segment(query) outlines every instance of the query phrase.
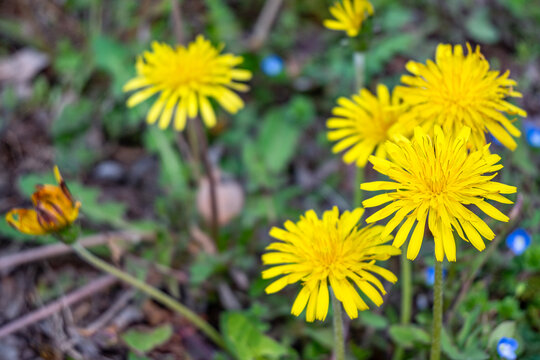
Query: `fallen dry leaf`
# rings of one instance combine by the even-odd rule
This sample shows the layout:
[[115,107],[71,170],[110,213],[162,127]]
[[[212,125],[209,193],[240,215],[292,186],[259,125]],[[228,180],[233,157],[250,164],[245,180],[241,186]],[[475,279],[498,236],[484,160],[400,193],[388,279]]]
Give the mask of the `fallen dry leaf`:
[[49,64],[49,57],[45,54],[31,48],[27,48],[18,51],[12,55],[6,58],[0,59],[0,82],[7,82],[17,84],[26,83],[33,79],[32,78]]

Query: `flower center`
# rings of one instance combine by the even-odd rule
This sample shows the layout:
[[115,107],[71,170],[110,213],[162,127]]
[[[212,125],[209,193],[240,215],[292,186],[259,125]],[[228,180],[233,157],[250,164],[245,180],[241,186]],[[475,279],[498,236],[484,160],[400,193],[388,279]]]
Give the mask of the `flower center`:
[[318,229],[313,234],[313,239],[311,243],[312,248],[310,252],[311,255],[309,261],[313,264],[313,268],[324,277],[331,273],[339,272],[344,265],[343,246],[343,242],[339,240],[339,235],[336,228],[333,229]]

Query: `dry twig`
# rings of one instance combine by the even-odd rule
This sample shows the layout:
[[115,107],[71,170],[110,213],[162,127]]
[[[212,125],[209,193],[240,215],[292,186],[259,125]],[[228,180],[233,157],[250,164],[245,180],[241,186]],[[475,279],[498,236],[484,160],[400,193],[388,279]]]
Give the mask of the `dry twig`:
[[61,310],[65,307],[68,307],[88,297],[103,291],[117,282],[119,282],[117,278],[111,275],[105,275],[53,302],[39,309],[21,317],[5,325],[0,328],[0,338],[5,337],[26,327],[50,316]]
[[[0,273],[5,274],[17,267],[24,264],[67,254],[72,252],[72,247],[59,243],[31,249],[14,254],[7,255],[0,258]],[[84,237],[79,240],[80,244],[85,247],[93,247],[101,245],[105,245],[110,241],[115,240],[126,241],[132,243],[154,239],[154,234],[129,231],[120,232],[106,233]]]
[[263,8],[260,13],[255,25],[253,32],[248,41],[248,45],[251,50],[256,50],[260,48],[264,43],[267,37],[271,27],[274,21],[277,16],[279,9],[282,3],[282,0],[266,0],[265,4]]

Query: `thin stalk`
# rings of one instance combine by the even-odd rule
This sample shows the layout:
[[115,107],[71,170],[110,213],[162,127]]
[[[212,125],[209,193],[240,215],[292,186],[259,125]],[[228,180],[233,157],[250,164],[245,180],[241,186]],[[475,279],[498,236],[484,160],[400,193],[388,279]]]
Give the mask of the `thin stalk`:
[[192,311],[165,293],[126,273],[102,260],[94,255],[78,243],[76,243],[71,246],[79,256],[91,265],[115,277],[133,287],[141,291],[157,301],[171,309],[187,319],[196,327],[201,331],[217,345],[226,350],[226,346],[224,341],[221,336],[213,327]]
[[333,316],[334,338],[334,360],[344,360],[345,356],[343,324],[341,304],[336,297],[333,292],[331,292],[332,300]]
[[197,129],[198,137],[200,141],[200,158],[205,171],[208,178],[209,184],[210,195],[211,215],[211,230],[212,236],[217,246],[219,236],[219,228],[218,217],[219,219],[217,200],[216,181],[214,172],[211,165],[208,153],[208,145],[206,139],[206,135],[202,126],[200,119],[195,119]]
[[365,81],[365,71],[366,53],[362,51],[355,51],[353,55],[353,61],[355,72],[355,92],[357,92],[364,87]]
[[[353,64],[355,72],[355,92],[357,92],[364,87],[365,79],[365,61],[366,53],[363,51],[355,51],[353,55]],[[354,208],[361,207],[363,198],[363,193],[360,188],[360,184],[364,182],[364,174],[365,168],[356,166],[356,170],[354,186]]]
[[410,323],[412,306],[412,275],[411,277],[412,269],[412,262],[406,258],[406,251],[403,251],[401,257],[401,278],[402,282],[401,307],[401,324],[406,325]]
[[432,342],[430,356],[430,360],[439,360],[441,351],[441,335],[442,325],[443,303],[443,266],[442,262],[436,261],[435,264],[435,274],[434,293],[433,316]]
[[[400,260],[401,266],[400,280],[401,284],[401,316],[400,321],[402,325],[407,325],[410,323],[412,310],[412,262],[406,258],[406,252],[402,252]],[[404,353],[403,347],[399,346],[394,353],[393,360],[399,360],[403,359]]]
[[360,167],[356,166],[355,180],[354,185],[355,183],[354,200],[354,207],[357,208],[362,206],[363,194],[362,189],[361,191],[360,186],[364,181],[364,177],[365,167]]
[[200,167],[201,159],[199,141],[197,133],[197,123],[200,119],[188,119],[187,124],[188,141],[193,159],[193,166],[196,176],[195,174],[197,180],[200,179]]

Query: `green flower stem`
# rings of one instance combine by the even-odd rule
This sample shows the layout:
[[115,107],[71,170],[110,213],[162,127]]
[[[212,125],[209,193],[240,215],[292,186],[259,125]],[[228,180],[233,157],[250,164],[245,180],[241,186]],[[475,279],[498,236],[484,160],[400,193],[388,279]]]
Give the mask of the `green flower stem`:
[[353,61],[355,72],[355,92],[357,92],[364,87],[365,81],[365,69],[366,53],[362,51],[355,51],[353,55]]
[[116,277],[120,280],[141,291],[162,304],[173,310],[187,319],[196,327],[205,334],[217,345],[226,350],[226,345],[220,334],[210,325],[192,311],[168,295],[125,272],[107,263],[94,255],[78,243],[76,243],[71,246],[77,254],[91,265],[99,269]]
[[[400,321],[402,325],[407,325],[410,323],[412,310],[412,261],[408,260],[406,256],[406,251],[402,252],[400,260],[401,264],[400,282],[401,284],[401,317]],[[398,346],[393,356],[393,360],[402,360],[405,354],[402,346]]]
[[[355,92],[357,92],[364,87],[365,77],[365,61],[366,53],[363,51],[355,51],[353,55],[353,62],[355,73]],[[354,208],[361,207],[363,198],[363,194],[360,188],[360,184],[364,182],[364,171],[365,171],[363,167],[356,167],[356,170],[354,186]]]
[[354,208],[357,208],[362,206],[363,194],[362,189],[361,191],[360,186],[364,181],[364,172],[365,168],[356,166],[355,180],[354,183],[355,187],[354,192]]
[[337,299],[332,291],[331,293],[332,299],[333,316],[334,338],[334,360],[344,360],[345,356],[343,326],[341,303]]
[[432,343],[431,347],[430,360],[440,360],[441,344],[442,316],[443,310],[443,281],[442,277],[443,269],[443,263],[436,260],[435,265],[435,274],[434,293],[433,316]]
[[412,303],[412,261],[408,260],[406,256],[406,251],[403,251],[401,255],[401,278],[402,282],[401,295],[401,324],[405,325],[409,324],[411,319]]

